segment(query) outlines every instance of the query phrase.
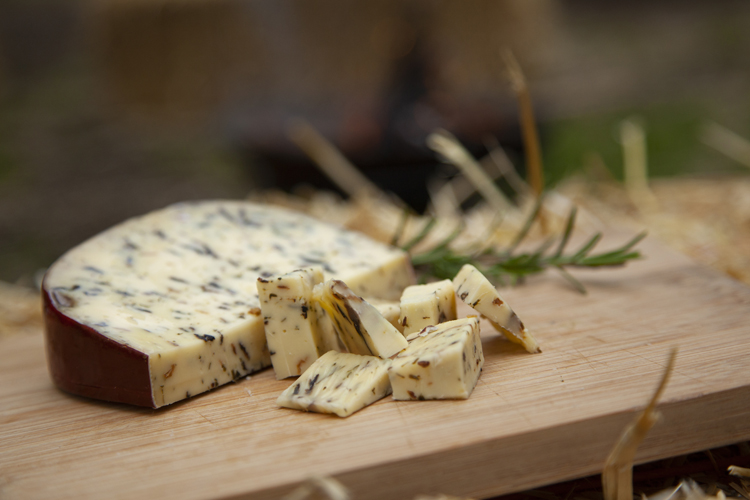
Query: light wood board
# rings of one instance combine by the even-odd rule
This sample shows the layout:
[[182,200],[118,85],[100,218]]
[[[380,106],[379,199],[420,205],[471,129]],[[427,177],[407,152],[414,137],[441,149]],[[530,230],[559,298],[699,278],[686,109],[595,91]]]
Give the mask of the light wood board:
[[277,408],[274,400],[291,381],[276,381],[270,369],[193,399],[157,410],[102,403],[68,395],[55,389],[47,375],[42,335],[16,335],[0,339],[0,498],[31,498],[279,498],[310,475],[333,475],[352,491],[354,499],[408,499],[419,493],[442,493],[464,496],[487,497],[599,472],[618,435],[649,398],[663,370],[670,347],[679,346],[676,368],[659,408],[663,416],[641,447],[636,458],[641,462],[750,439],[750,288],[698,265],[648,239],[640,246],[648,258],[619,269],[577,272],[590,294],[582,297],[553,274],[502,292],[540,342],[544,353],[532,356],[483,325],[484,371],[472,397],[468,401],[394,402],[388,397],[346,419]]

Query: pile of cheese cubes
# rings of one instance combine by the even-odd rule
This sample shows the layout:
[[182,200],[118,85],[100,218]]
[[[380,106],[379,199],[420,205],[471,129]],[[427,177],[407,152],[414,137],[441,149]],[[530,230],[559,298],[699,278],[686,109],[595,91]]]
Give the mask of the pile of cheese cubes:
[[282,276],[258,279],[258,288],[268,345],[277,379],[300,376],[278,399],[278,404],[284,407],[347,416],[391,393],[396,400],[465,399],[469,397],[479,377],[484,361],[477,316],[456,319],[456,296],[483,315],[510,340],[521,344],[529,352],[539,352],[538,344],[514,312],[502,299],[492,284],[473,266],[465,265],[454,279],[406,287],[399,303],[377,300],[366,300],[356,295],[341,280],[324,281],[322,271],[317,268],[297,270]]

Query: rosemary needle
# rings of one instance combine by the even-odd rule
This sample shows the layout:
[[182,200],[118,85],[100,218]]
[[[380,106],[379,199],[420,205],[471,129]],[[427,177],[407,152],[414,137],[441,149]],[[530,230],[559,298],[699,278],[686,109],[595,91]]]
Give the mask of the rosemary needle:
[[[540,210],[541,204],[541,196],[531,214],[509,247],[505,249],[488,248],[478,254],[462,253],[451,248],[450,244],[462,233],[464,227],[460,226],[448,237],[430,249],[411,255],[412,263],[423,278],[452,279],[464,264],[472,264],[497,284],[516,283],[529,275],[540,273],[548,269],[555,269],[579,292],[586,293],[584,286],[565,269],[572,267],[586,267],[591,268],[621,266],[631,260],[642,258],[641,252],[631,250],[646,236],[645,232],[639,234],[617,249],[597,254],[590,254],[602,237],[602,233],[596,233],[579,250],[567,255],[564,252],[574,228],[576,215],[575,207],[571,210],[563,233],[560,237],[554,253],[546,255],[547,251],[554,245],[556,238],[545,240],[535,251],[523,253],[514,253],[528,233]],[[431,219],[417,236],[402,247],[407,252],[426,238],[434,226],[435,220]]]

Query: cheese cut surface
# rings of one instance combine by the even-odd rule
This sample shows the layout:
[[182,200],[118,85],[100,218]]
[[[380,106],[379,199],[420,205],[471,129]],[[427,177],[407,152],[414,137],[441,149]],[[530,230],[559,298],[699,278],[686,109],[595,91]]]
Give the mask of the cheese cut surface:
[[290,272],[279,277],[258,278],[257,285],[270,357],[277,379],[300,375],[317,359],[327,351],[318,328],[318,323],[312,303],[314,286],[323,282],[323,272],[318,267]]
[[256,284],[257,277],[268,277],[311,266],[322,266],[326,278],[346,279],[356,291],[392,299],[399,296],[404,287],[413,283],[413,272],[406,254],[357,234],[323,223],[293,211],[238,201],[212,201],[177,204],[124,222],[96,236],[63,255],[48,271],[43,282],[48,362],[53,380],[64,390],[86,396],[153,407],[159,407],[205,391],[270,365]]
[[403,328],[399,322],[400,316],[400,303],[396,301],[392,301],[368,297],[365,300],[376,308],[380,314],[400,332],[403,333]]
[[484,361],[478,320],[475,316],[442,323],[436,326],[430,326],[419,332],[409,336],[409,347],[397,355],[392,361],[389,371],[394,400],[465,399],[469,397],[478,380]]
[[283,407],[323,413],[332,413],[344,418],[389,394],[391,390],[388,374],[389,361],[375,357],[329,351],[312,364],[297,380],[279,396],[277,403]]
[[495,328],[506,336],[510,341],[520,344],[530,353],[542,352],[536,340],[513,310],[500,296],[497,290],[482,273],[470,264],[465,264],[453,280],[457,295],[468,305],[489,319]]
[[318,329],[325,353],[332,350],[339,352],[347,352],[346,348],[341,341],[331,320],[322,305],[324,289],[324,283],[315,285],[313,289],[313,307]]
[[372,355],[387,358],[405,348],[408,344],[403,335],[386,319],[379,312],[376,308],[357,295],[343,282],[339,280],[330,280],[323,284],[320,303],[328,315],[340,339],[348,351],[353,354]]
[[450,279],[423,285],[414,285],[406,288],[402,294],[400,305],[400,313],[399,322],[402,326],[404,335],[408,335],[412,333],[421,331],[425,327],[456,319],[456,306],[454,286]]

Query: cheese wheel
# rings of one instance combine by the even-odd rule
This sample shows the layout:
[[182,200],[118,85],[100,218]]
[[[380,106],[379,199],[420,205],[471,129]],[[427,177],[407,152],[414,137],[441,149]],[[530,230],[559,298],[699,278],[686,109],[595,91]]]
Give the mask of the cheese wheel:
[[206,391],[271,365],[256,286],[257,279],[312,266],[322,267],[326,279],[334,278],[346,281],[358,294],[396,300],[406,286],[414,283],[414,273],[406,253],[351,232],[285,209],[239,201],[205,201],[177,204],[119,224],[65,253],[46,273],[43,284],[48,364],[53,381],[64,391],[88,397],[157,408]]

